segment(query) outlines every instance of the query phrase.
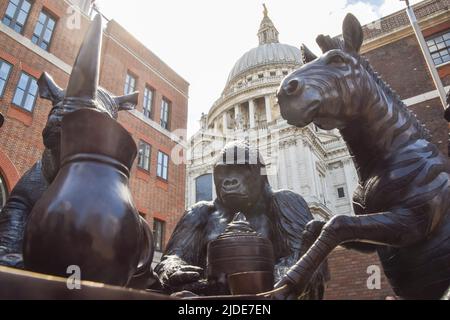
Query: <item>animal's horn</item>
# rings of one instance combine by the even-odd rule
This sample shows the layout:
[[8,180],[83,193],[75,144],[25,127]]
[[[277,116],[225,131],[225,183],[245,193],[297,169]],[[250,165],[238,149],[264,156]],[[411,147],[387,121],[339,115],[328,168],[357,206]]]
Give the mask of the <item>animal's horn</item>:
[[302,56],[302,60],[304,64],[308,63],[318,58],[317,57],[305,44],[302,44],[300,48]]
[[82,44],[75,62],[70,78],[66,93],[66,99],[71,99],[71,98],[79,100],[92,101],[96,99],[99,77],[100,58],[102,43],[102,18],[98,13],[91,24]]

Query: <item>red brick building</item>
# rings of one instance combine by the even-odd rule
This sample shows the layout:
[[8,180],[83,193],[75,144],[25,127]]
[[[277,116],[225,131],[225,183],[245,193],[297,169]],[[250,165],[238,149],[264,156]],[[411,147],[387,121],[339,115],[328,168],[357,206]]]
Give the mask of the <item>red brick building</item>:
[[[364,27],[365,40],[361,50],[374,68],[382,77],[400,96],[432,133],[434,141],[444,153],[448,153],[448,124],[443,117],[443,108],[426,63],[405,11],[403,10],[387,16]],[[377,255],[366,255],[339,248],[334,251],[329,260],[331,279],[325,295],[326,299],[384,299],[388,296],[394,295],[383,273],[381,273],[381,284],[380,289],[368,289],[367,284],[370,274],[368,268],[372,266],[381,266]],[[440,75],[447,93],[450,89],[450,0],[424,0],[413,7]]]
[[[163,247],[185,207],[185,165],[175,165],[171,158],[173,149],[185,150],[189,84],[167,65],[116,22],[112,20],[107,23],[104,34],[100,85],[114,94],[119,95],[140,90],[139,103],[136,110],[121,113],[119,121],[133,136],[141,151],[141,155],[132,169],[130,184],[136,206],[140,212],[154,228],[156,238],[161,238]],[[0,111],[5,117],[5,124],[0,130],[0,206],[19,178],[40,158],[43,147],[41,134],[52,104],[37,97],[36,81],[43,71],[50,73],[61,87],[66,87],[74,60],[90,21],[90,0],[6,0],[0,2]]]
[[[368,58],[373,67],[382,77],[400,96],[432,133],[434,142],[439,145],[441,150],[446,153],[448,152],[448,125],[443,116],[443,107],[431,77],[429,70],[411,26],[405,10],[404,10],[385,17],[369,25],[365,26],[364,31],[365,39],[362,49],[364,56]],[[442,81],[447,92],[450,90],[450,0],[425,0],[414,6],[414,10]]]

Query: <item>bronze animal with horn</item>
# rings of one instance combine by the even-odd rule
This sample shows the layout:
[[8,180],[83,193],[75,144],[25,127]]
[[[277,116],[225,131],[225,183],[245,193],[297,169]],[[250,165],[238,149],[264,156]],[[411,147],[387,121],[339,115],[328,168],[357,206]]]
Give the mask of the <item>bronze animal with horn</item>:
[[[43,73],[38,82],[40,97],[51,101],[53,106],[49,114],[47,122],[42,134],[45,149],[41,158],[20,180],[12,191],[0,215],[0,265],[19,268],[24,268],[22,251],[24,231],[30,214],[35,205],[49,187],[56,177],[60,167],[61,141],[61,125],[63,118],[77,110],[88,108],[107,115],[113,119],[117,119],[119,110],[132,110],[138,102],[138,93],[122,96],[115,96],[98,85],[101,47],[102,39],[102,18],[98,15],[92,22],[81,47],[73,67],[68,86],[66,90],[61,89],[47,73]],[[151,260],[142,263],[139,273],[149,273],[142,268],[150,268]],[[145,234],[149,234],[148,226],[145,221],[141,221]],[[148,258],[148,252],[144,255]]]
[[300,127],[313,123],[326,130],[339,129],[353,157],[359,176],[359,185],[354,195],[354,209],[357,216],[336,216],[326,223],[311,222],[304,236],[315,240],[307,252],[277,286],[288,288],[278,296],[283,298],[290,287],[305,287],[316,269],[332,250],[339,245],[365,252],[378,252],[385,274],[397,295],[406,299],[440,299],[450,284],[450,165],[448,160],[429,139],[428,133],[397,95],[385,84],[371,67],[368,61],[359,54],[363,39],[363,30],[357,19],[349,13],[343,22],[343,41],[320,35],[316,40],[325,54],[316,59],[308,53],[308,63],[285,78],[280,87],[278,95],[282,115],[290,124]]

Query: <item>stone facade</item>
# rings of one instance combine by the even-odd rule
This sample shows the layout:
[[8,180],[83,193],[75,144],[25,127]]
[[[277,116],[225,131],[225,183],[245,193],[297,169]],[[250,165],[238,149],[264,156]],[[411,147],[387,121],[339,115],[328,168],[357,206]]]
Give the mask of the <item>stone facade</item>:
[[[167,241],[185,208],[185,165],[169,161],[168,182],[156,177],[158,150],[170,156],[175,149],[185,152],[189,84],[167,65],[117,23],[113,20],[107,23],[104,33],[100,85],[116,95],[124,95],[124,86],[127,73],[132,73],[137,80],[135,90],[141,92],[136,110],[119,114],[119,121],[133,136],[136,142],[144,141],[151,146],[150,170],[142,170],[135,164],[132,169],[130,184],[135,203],[141,214],[145,216],[151,226],[155,218],[163,222],[165,226],[163,243]],[[37,79],[43,71],[50,73],[61,87],[65,87],[75,58],[90,21],[90,1],[33,0],[22,35],[0,22],[0,58],[12,65],[12,71],[6,83],[5,93],[0,98],[0,110],[5,117],[5,123],[0,132],[0,174],[7,190],[11,191],[20,176],[26,172],[40,156],[43,149],[41,133],[51,106],[49,102],[38,98],[32,113],[14,105],[12,101],[22,70]],[[30,42],[39,15],[42,10],[49,12],[57,20],[48,52]],[[162,128],[160,124],[161,103],[163,99],[170,101],[169,130]],[[143,115],[144,91],[145,86],[153,90],[152,112],[150,118]],[[70,29],[70,20],[75,12],[70,8],[73,4],[80,19],[78,28]],[[9,1],[0,1],[0,21],[3,17]]]
[[[292,127],[280,117],[280,109],[276,100],[276,92],[282,79],[288,74],[302,65],[300,49],[279,43],[277,30],[265,11],[258,34],[259,46],[244,54],[232,70],[222,94],[212,107],[209,113],[202,118],[202,129],[191,138],[188,154],[187,203],[188,207],[198,201],[196,184],[198,178],[211,173],[215,155],[227,142],[238,139],[248,140],[250,144],[258,146],[267,164],[269,180],[274,189],[289,189],[302,195],[308,203],[314,215],[319,219],[328,220],[333,213],[350,215],[353,211],[351,204],[351,196],[357,182],[356,172],[345,144],[337,131],[326,132],[312,125],[302,129]],[[214,197],[215,190],[211,190]]]
[[[301,61],[292,63],[282,59],[278,64],[271,61],[262,66],[260,57],[254,67],[249,66],[248,70],[236,75],[236,66],[242,67],[242,62],[238,61],[229,78],[225,89],[208,114],[201,118],[202,129],[190,139],[188,152],[187,185],[187,206],[197,202],[196,181],[206,174],[211,174],[214,157],[219,149],[229,140],[244,139],[259,147],[270,168],[269,180],[275,189],[290,189],[304,196],[316,218],[326,220],[335,214],[353,214],[351,196],[357,184],[357,177],[352,160],[345,145],[337,131],[328,132],[320,130],[313,125],[300,129],[291,127],[282,119],[275,98],[276,91],[284,76],[301,65]],[[376,70],[392,88],[398,92],[404,101],[432,133],[434,142],[447,154],[448,124],[443,119],[443,109],[418,43],[404,11],[400,11],[364,27],[365,39],[362,51]],[[369,266],[381,266],[376,255],[366,255],[339,248],[331,254],[329,262],[332,277],[326,292],[326,299],[383,299],[394,294],[383,274],[381,280],[381,289],[367,289],[367,280],[370,275],[366,272]],[[450,31],[450,0],[427,0],[413,6],[427,40],[446,31]],[[437,67],[448,92],[450,88],[450,63],[444,63]],[[266,15],[261,25],[263,30],[270,30]],[[271,41],[277,43],[278,32],[274,26]],[[212,197],[216,197],[214,187],[210,183]],[[263,38],[259,32],[260,46],[265,44]],[[243,56],[249,61],[249,53]]]

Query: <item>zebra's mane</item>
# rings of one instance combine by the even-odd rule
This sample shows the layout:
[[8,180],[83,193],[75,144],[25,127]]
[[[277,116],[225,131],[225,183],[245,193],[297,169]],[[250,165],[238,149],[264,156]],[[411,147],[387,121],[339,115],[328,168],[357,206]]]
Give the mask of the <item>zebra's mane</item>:
[[345,43],[342,38],[338,37],[331,38],[331,36],[319,35],[316,40],[317,43],[321,48],[324,53],[334,49],[342,50],[350,54],[357,59],[378,86],[382,89],[386,96],[390,97],[397,106],[398,111],[402,113],[414,126],[419,133],[420,137],[429,141],[431,141],[431,133],[419,120],[414,112],[408,108],[397,93],[388,85],[372,67],[367,59],[358,53],[352,52],[348,52],[346,49]]
[[375,82],[383,91],[388,97],[392,98],[394,103],[397,105],[398,109],[408,120],[412,122],[419,133],[421,138],[425,139],[429,141],[432,139],[430,131],[420,121],[415,113],[411,110],[408,107],[403,101],[399,95],[388,85],[372,67],[369,62],[366,58],[358,54],[355,56],[367,72]]

